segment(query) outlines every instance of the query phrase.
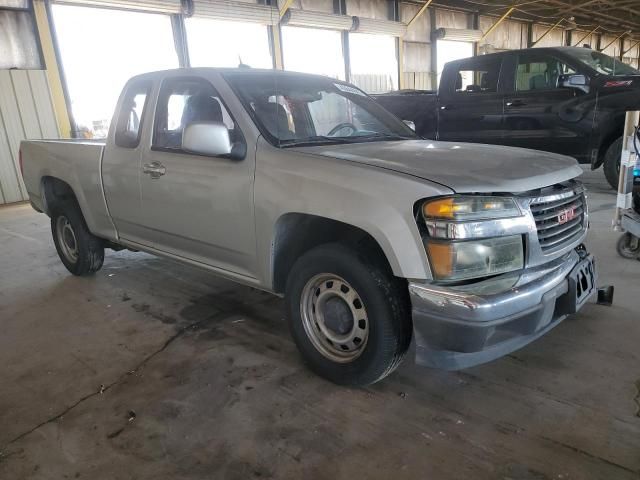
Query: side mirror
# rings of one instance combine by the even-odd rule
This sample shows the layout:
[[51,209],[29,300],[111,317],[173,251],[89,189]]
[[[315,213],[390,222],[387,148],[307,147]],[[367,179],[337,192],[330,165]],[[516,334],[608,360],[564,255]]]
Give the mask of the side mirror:
[[570,75],[562,75],[558,77],[558,86],[560,87],[577,89],[589,94],[589,81],[588,77],[582,74],[572,74]]
[[413,121],[409,120],[402,120],[404,124],[408,126],[409,128],[415,132],[416,128],[415,124]]
[[215,156],[230,155],[232,150],[232,145],[227,127],[224,124],[215,122],[194,122],[187,124],[183,131],[182,138],[182,149],[187,152],[204,155]]

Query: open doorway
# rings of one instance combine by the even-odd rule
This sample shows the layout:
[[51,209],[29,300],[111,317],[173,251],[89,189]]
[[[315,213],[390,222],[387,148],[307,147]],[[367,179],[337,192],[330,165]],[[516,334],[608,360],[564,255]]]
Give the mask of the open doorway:
[[469,42],[448,40],[437,40],[437,81],[439,86],[440,82],[440,78],[445,64],[452,61],[470,57],[474,55],[473,42]]

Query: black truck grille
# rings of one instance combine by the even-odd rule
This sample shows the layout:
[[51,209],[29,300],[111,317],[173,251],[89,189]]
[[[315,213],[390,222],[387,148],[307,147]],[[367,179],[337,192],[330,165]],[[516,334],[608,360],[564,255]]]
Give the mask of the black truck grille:
[[571,194],[559,199],[551,197],[547,200],[543,197],[535,200],[530,207],[536,223],[539,243],[543,252],[560,249],[569,244],[582,234],[585,228],[584,222],[586,203],[583,192],[568,192]]

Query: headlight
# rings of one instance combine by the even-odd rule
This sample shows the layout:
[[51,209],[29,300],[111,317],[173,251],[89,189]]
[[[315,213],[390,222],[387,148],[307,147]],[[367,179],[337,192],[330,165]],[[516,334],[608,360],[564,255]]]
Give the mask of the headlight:
[[461,196],[459,197],[448,197],[426,202],[422,208],[423,216],[425,220],[434,219],[446,219],[458,221],[463,221],[489,219],[504,218],[520,216],[521,212],[513,199],[508,197],[482,196]]
[[429,235],[425,238],[425,245],[430,261],[434,277],[439,280],[462,280],[485,277],[509,272],[524,268],[524,253],[522,231],[523,215],[514,199],[509,197],[487,196],[468,196],[447,197],[425,202],[422,206],[422,215]]
[[459,242],[444,242],[428,240],[425,243],[434,276],[439,280],[462,280],[500,274],[516,270],[522,269],[524,265],[524,252],[521,234],[505,237]]

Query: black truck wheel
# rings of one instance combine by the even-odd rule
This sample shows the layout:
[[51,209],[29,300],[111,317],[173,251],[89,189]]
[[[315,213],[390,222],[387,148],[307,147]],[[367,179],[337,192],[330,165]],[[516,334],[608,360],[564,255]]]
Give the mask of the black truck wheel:
[[104,248],[102,240],[92,234],[88,229],[79,207],[74,201],[67,201],[57,205],[52,209],[51,226],[55,247],[62,262],[72,274],[82,276],[95,273],[102,267],[104,259]]
[[608,182],[613,189],[617,191],[618,187],[620,170],[620,164],[623,140],[621,136],[613,142],[606,151],[603,166],[604,174]]
[[402,361],[410,343],[412,331],[410,315],[410,306],[406,284],[379,267],[358,256],[357,252],[338,244],[327,244],[311,250],[296,261],[288,277],[286,289],[286,306],[287,318],[293,338],[305,361],[315,373],[337,384],[357,386],[372,384],[393,372]]

